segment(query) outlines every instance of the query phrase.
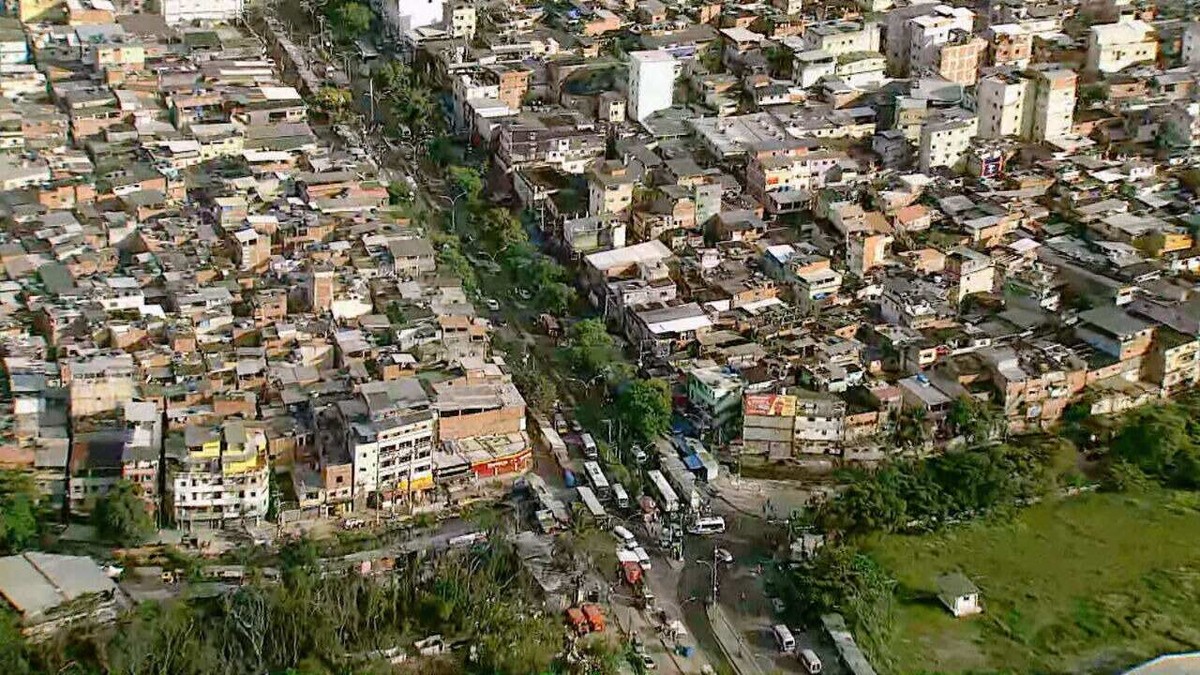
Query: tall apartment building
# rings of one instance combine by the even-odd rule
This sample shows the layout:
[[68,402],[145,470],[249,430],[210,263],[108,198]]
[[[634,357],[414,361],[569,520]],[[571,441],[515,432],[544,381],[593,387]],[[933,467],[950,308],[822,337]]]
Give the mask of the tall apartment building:
[[157,404],[152,402],[129,402],[125,405],[123,422],[115,425],[102,421],[97,428],[86,429],[78,422],[70,452],[69,477],[69,508],[74,513],[87,513],[93,508],[96,500],[107,494],[114,485],[123,480],[137,485],[148,512],[157,513],[160,506],[159,480],[160,476],[162,414]]
[[369,382],[361,385],[356,399],[339,402],[338,407],[345,432],[345,442],[353,467],[353,494],[356,504],[370,499],[378,506],[386,508],[417,499],[433,487],[432,456],[436,433],[436,419],[429,398],[416,378],[401,378],[396,380]]
[[908,19],[908,35],[907,72],[918,70],[936,70],[941,60],[941,50],[943,45],[968,42],[973,31],[974,13],[967,9],[938,5],[929,13]]
[[330,268],[314,268],[309,279],[309,307],[316,312],[323,312],[331,309],[336,291],[336,283],[335,272]]
[[846,156],[838,151],[817,150],[793,154],[752,156],[747,165],[747,190],[764,205],[767,211],[773,213],[791,212],[805,208],[810,204],[815,190],[824,187],[829,174]]
[[[540,116],[532,113],[524,113],[511,120],[503,122],[500,127],[498,157],[509,168],[528,166],[550,165],[567,173],[583,174],[595,159],[604,155],[605,139],[593,124],[561,115]],[[529,203],[540,201],[543,197],[539,196],[531,190],[522,194],[523,184],[517,180],[516,191]]]
[[176,435],[168,444],[168,457],[174,461],[168,482],[170,507],[176,524],[181,527],[218,527],[224,522],[244,520],[258,520],[266,515],[269,497],[269,468],[266,436],[262,429],[249,428],[243,420],[229,420],[217,427],[190,425],[185,428],[181,438]]
[[1027,71],[1033,82],[1033,105],[1026,108],[1026,115],[1032,115],[1032,120],[1026,124],[1029,128],[1028,137],[1036,141],[1059,138],[1069,135],[1073,127],[1073,118],[1076,96],[1077,75],[1073,70],[1056,65],[1045,67],[1038,67]]
[[64,360],[61,364],[62,381],[69,391],[69,409],[72,417],[83,417],[118,410],[124,403],[133,399],[136,368],[132,357],[124,353],[114,353],[79,357]]
[[1154,28],[1140,20],[1130,20],[1112,24],[1093,25],[1089,33],[1086,69],[1093,72],[1114,73],[1136,64],[1152,63],[1157,59],[1158,41]]
[[511,109],[515,111],[520,110],[524,97],[529,92],[532,70],[518,65],[497,64],[488,69],[494,76],[498,83],[498,99]]
[[244,8],[244,0],[162,0],[160,6],[162,14],[166,22],[170,25],[195,21],[230,21],[238,18],[242,15]]
[[642,122],[655,112],[672,107],[673,93],[677,61],[668,52],[661,50],[631,52],[628,88],[628,114],[633,121]]
[[444,14],[443,21],[447,32],[451,37],[470,41],[474,38],[477,26],[477,12],[475,7],[468,2],[459,1],[446,4],[443,9]]
[[396,36],[402,35],[414,29],[432,25],[443,20],[445,0],[378,0],[372,3],[378,10],[388,32]]
[[617,160],[604,160],[596,163],[588,173],[589,196],[589,215],[612,214],[626,214],[632,204],[635,180],[628,172],[624,164]]
[[1020,24],[996,24],[989,27],[985,33],[985,37],[989,43],[989,56],[988,61],[990,65],[1002,67],[1009,66],[1020,68],[1026,68],[1032,60],[1033,33]]
[[979,118],[978,137],[993,138],[1012,136],[1038,141],[1063,137],[1071,133],[1075,100],[1076,75],[1072,70],[1056,66],[1033,68],[1022,73],[996,72],[980,80],[977,90],[977,110]]
[[486,379],[481,381],[462,378],[458,380],[439,383],[435,386],[437,396],[435,406],[438,412],[438,434],[440,440],[456,440],[482,436],[496,436],[516,434],[526,431],[526,408],[524,399],[514,384],[506,379]]
[[1181,46],[1181,63],[1186,66],[1196,65],[1200,65],[1200,22],[1192,22],[1187,25],[1183,32]]
[[978,125],[978,116],[960,109],[946,111],[935,117],[931,116],[922,127],[918,153],[919,167],[923,173],[937,167],[957,168],[964,159],[972,138],[976,136]]
[[821,50],[835,56],[860,52],[878,52],[880,45],[880,29],[878,24],[871,22],[843,21],[845,20],[816,24],[806,29],[801,42],[807,50]]
[[911,47],[913,24],[909,21],[916,17],[932,14],[941,5],[936,2],[921,2],[889,10],[886,15],[884,48],[889,73],[895,76],[906,76],[909,72],[909,58]]
[[975,85],[987,50],[987,42],[968,33],[953,33],[950,40],[938,48],[936,71],[946,80],[967,86]]
[[982,138],[995,138],[1026,135],[1025,128],[1027,103],[1031,103],[1029,92],[1032,88],[1032,80],[1015,74],[1000,72],[981,78],[977,87],[977,112],[979,120],[978,136]]

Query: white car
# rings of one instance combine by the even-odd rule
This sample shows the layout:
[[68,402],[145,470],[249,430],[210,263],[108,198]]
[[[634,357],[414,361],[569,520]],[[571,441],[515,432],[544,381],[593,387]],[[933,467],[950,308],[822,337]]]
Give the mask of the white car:
[[655,670],[657,666],[654,660],[647,654],[641,654],[640,657],[642,667],[647,670]]
[[490,298],[484,299],[488,310],[495,312],[500,310],[500,306],[497,300]]
[[622,525],[616,525],[612,531],[614,536],[627,548],[631,550],[637,546],[637,542],[635,537],[632,532]]
[[643,463],[649,458],[646,452],[640,448],[634,448],[632,453],[635,460],[639,464]]

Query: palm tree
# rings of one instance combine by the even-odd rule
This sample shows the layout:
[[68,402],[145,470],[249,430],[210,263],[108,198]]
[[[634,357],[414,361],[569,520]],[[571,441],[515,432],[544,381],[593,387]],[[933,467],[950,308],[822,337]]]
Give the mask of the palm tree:
[[900,448],[924,447],[932,436],[928,427],[928,416],[926,408],[905,408],[897,413],[893,430],[893,440]]

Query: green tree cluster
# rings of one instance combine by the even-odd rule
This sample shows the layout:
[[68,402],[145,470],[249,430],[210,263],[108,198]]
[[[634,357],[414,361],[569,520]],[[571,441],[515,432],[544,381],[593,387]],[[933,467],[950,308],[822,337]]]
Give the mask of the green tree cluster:
[[447,171],[447,177],[454,189],[456,195],[462,195],[469,207],[478,204],[482,196],[484,186],[483,179],[479,171],[473,167],[465,166],[451,166]]
[[623,431],[632,442],[641,445],[652,442],[657,437],[669,431],[672,417],[672,404],[670,388],[667,382],[661,379],[634,379],[617,388],[615,400],[615,410]]
[[969,397],[960,397],[954,401],[947,417],[951,430],[955,433],[964,437],[968,443],[974,444],[988,441],[1002,432],[1006,425],[1006,421],[999,411],[976,399]]
[[558,315],[566,313],[576,296],[575,290],[567,283],[569,278],[566,268],[551,258],[537,251],[534,246],[526,241],[509,245],[502,255],[502,265],[506,272],[517,286],[529,292],[535,305],[542,311]]
[[352,118],[353,114],[351,107],[353,102],[351,91],[330,86],[320,88],[313,98],[314,106],[320,111],[328,116],[333,123],[346,123]]
[[36,487],[30,477],[21,471],[0,471],[0,553],[9,554],[20,552],[33,545],[38,538],[37,494]]
[[353,0],[334,0],[324,5],[323,12],[335,36],[342,42],[350,42],[364,36],[369,32],[373,18],[373,13],[367,5]]
[[27,663],[32,667],[14,672],[53,673],[57,672],[195,675],[240,675],[244,673],[360,673],[393,672],[370,655],[378,650],[406,645],[436,632],[452,640],[462,639],[477,647],[474,660],[455,652],[456,672],[517,675],[545,672],[554,667],[562,636],[561,622],[529,605],[515,552],[504,544],[448,553],[427,565],[415,563],[397,570],[385,583],[354,574],[329,576],[317,571],[311,543],[299,542],[287,549],[284,584],[254,580],[230,594],[207,598],[193,597],[161,603],[144,603],[123,617],[112,631],[81,631],[65,637],[64,641],[33,647],[3,639],[9,634],[0,615],[0,656],[7,665]]
[[1139,407],[1123,418],[1111,442],[1112,466],[1127,474],[1131,470],[1140,471],[1149,478],[1169,486],[1193,490],[1200,488],[1200,423],[1195,415],[1200,408],[1200,401],[1190,398],[1177,403]]
[[141,496],[141,487],[126,480],[120,480],[104,496],[97,500],[92,513],[92,519],[99,535],[105,539],[119,546],[137,546],[151,539],[155,532],[155,525],[145,502]]
[[377,100],[380,104],[380,112],[391,126],[393,132],[400,132],[402,128],[418,139],[437,139],[444,123],[444,118],[439,107],[436,91],[409,66],[397,60],[389,60],[374,69],[372,75]]
[[893,592],[895,583],[878,564],[875,560],[851,547],[831,544],[821,548],[813,555],[790,567],[784,574],[781,586],[781,596],[790,615],[799,624],[815,625],[823,613],[839,612],[858,635],[867,635],[875,639],[885,639],[892,625]]
[[456,236],[438,237],[437,263],[439,271],[446,272],[461,280],[464,291],[471,295],[477,294],[479,287],[479,283],[474,266],[462,252],[460,240]]
[[599,376],[610,374],[612,367],[620,360],[620,353],[613,338],[608,332],[602,319],[584,319],[574,323],[567,331],[566,344],[562,350],[565,360],[572,371],[581,378],[590,380]]
[[912,525],[931,529],[950,519],[1012,507],[1018,501],[1042,496],[1056,484],[1055,468],[1063,465],[1059,455],[1065,452],[1074,455],[1074,446],[1058,443],[1031,443],[1027,448],[1003,445],[953,452],[923,460],[905,460],[890,463],[874,471],[854,470],[848,473],[848,483],[843,491],[819,509],[816,520],[828,531],[859,534],[875,531],[893,532],[907,529]]

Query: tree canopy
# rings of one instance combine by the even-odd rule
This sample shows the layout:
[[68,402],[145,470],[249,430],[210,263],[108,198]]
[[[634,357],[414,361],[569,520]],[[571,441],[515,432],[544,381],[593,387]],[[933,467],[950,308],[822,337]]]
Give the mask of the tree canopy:
[[934,528],[951,518],[1009,508],[1018,501],[1040,496],[1054,486],[1059,478],[1073,472],[1073,463],[1062,461],[1064,451],[1074,457],[1075,449],[1069,444],[1038,442],[1025,447],[1002,445],[952,452],[922,460],[903,460],[889,463],[873,471],[853,470],[847,473],[848,483],[843,491],[820,508],[818,520],[826,530],[853,534],[880,531],[893,532],[913,527]]
[[[526,591],[515,552],[503,543],[448,553],[430,562],[408,564],[396,569],[391,584],[353,574],[328,575],[317,569],[311,541],[285,546],[284,583],[271,583],[255,578],[233,592],[215,597],[188,597],[160,603],[144,603],[122,616],[112,631],[81,631],[44,645],[23,645],[17,640],[6,640],[5,616],[0,615],[0,658],[14,673],[124,673],[128,675],[241,675],[245,673],[395,673],[375,651],[411,645],[413,641],[435,633],[466,640],[476,648],[473,660],[460,651],[448,656],[456,672],[488,675],[566,672],[557,660],[563,633],[559,616],[545,614],[525,600]],[[27,661],[32,667],[26,672],[19,667]]]
[[589,379],[606,373],[607,369],[618,359],[619,355],[615,342],[601,319],[584,319],[573,324],[567,332],[567,345],[564,350],[568,364],[575,373],[581,377]]
[[895,584],[874,559],[849,547],[830,544],[783,572],[781,594],[790,616],[798,623],[814,625],[823,613],[840,612],[858,634],[878,638],[887,634],[892,622],[893,591]]
[[1185,403],[1139,407],[1123,418],[1122,424],[1112,440],[1111,449],[1114,458],[1138,469],[1154,479],[1169,485],[1190,489],[1200,488],[1200,424]]
[[361,3],[353,1],[349,2],[334,2],[329,4],[326,14],[332,26],[334,33],[341,39],[347,41],[356,39],[364,35],[370,30],[373,14],[369,7]]
[[36,542],[38,534],[37,501],[36,487],[29,476],[19,471],[0,471],[0,553],[10,554],[22,551]]
[[483,191],[483,179],[478,170],[472,167],[464,166],[452,166],[447,170],[448,180],[453,186],[456,194],[462,194],[469,204],[479,201]]
[[976,399],[964,396],[956,399],[953,403],[947,419],[952,430],[966,439],[968,443],[978,443],[986,441],[994,437],[1005,425],[1006,421],[990,407],[986,404]]
[[144,543],[154,536],[155,526],[148,510],[146,502],[142,499],[140,487],[126,480],[120,480],[108,492],[96,502],[92,515],[93,523],[102,537],[120,546],[134,546]]
[[670,389],[666,381],[659,379],[635,379],[620,387],[617,392],[615,407],[624,432],[636,443],[642,444],[650,442],[670,429],[672,410],[672,405]]

